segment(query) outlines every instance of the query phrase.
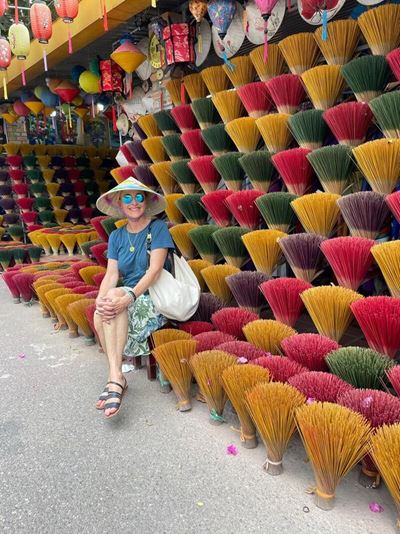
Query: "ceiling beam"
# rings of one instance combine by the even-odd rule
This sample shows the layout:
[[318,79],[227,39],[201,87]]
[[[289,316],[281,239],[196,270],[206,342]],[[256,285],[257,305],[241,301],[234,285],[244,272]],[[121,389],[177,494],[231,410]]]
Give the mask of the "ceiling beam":
[[[74,50],[78,51],[93,42],[104,34],[103,21],[100,17],[100,0],[81,0],[79,6],[79,14],[75,21],[69,25],[58,19],[53,23],[53,35],[48,45],[45,45],[49,70],[53,68],[69,56],[68,51],[68,26],[70,26]],[[106,0],[109,30],[114,29],[151,5],[151,0]],[[44,71],[43,60],[43,46],[36,39],[31,42],[31,51],[25,62],[25,69],[27,81],[34,79]],[[7,72],[8,82],[8,90],[10,94],[22,86],[21,71],[21,62],[14,57]],[[109,51],[99,50],[101,54]]]

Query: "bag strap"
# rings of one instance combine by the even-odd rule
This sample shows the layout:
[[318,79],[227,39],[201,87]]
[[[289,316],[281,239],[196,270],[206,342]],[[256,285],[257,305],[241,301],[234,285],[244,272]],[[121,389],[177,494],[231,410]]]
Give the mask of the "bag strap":
[[[151,231],[154,221],[152,221],[149,226],[149,230],[146,237],[147,261],[147,266],[149,269],[150,265],[150,258],[151,250],[152,236]],[[175,250],[168,249],[167,258],[170,262],[171,272],[172,276],[176,277],[175,276],[175,271],[174,254],[176,254]]]

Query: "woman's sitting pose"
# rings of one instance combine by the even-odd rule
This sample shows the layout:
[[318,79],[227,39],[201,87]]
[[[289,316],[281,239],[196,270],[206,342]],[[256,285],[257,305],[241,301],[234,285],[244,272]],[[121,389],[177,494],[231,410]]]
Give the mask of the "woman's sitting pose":
[[[148,355],[149,351],[147,339],[150,334],[165,324],[167,319],[156,311],[148,292],[149,287],[153,285],[164,267],[169,249],[173,249],[174,245],[166,224],[160,220],[151,218],[165,210],[165,198],[133,178],[129,178],[98,198],[97,208],[108,215],[127,219],[127,225],[111,232],[108,244],[108,262],[106,274],[101,284],[96,302],[95,325],[102,346],[108,357],[109,370],[107,384],[96,405],[98,409],[103,410],[107,418],[115,416],[119,411],[123,395],[128,385],[122,373],[122,362],[123,354],[134,357]],[[122,275],[122,287],[116,287]]]

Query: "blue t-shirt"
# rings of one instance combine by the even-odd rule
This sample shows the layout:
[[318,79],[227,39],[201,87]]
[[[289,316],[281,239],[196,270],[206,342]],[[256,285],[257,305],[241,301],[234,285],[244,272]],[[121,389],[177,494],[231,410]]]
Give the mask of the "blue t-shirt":
[[[157,219],[150,222],[146,228],[137,233],[128,232],[127,227],[125,226],[115,230],[109,236],[107,255],[109,259],[113,259],[118,261],[118,269],[123,278],[123,282],[124,286],[134,287],[144,275],[148,267],[147,252],[147,236],[150,231],[150,225],[151,223],[151,250],[163,248],[168,249],[175,249],[174,244],[166,224],[162,221]],[[129,249],[134,246],[134,253]]]

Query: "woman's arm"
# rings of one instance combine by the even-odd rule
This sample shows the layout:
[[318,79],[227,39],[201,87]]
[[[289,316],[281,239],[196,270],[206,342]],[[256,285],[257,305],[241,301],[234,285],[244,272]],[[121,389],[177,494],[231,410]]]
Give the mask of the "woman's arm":
[[168,249],[160,248],[151,251],[150,256],[150,264],[149,268],[146,273],[139,281],[133,289],[132,287],[134,293],[137,298],[143,294],[156,282],[160,275],[164,266],[168,253]]
[[113,259],[109,259],[107,263],[107,270],[105,275],[101,283],[97,299],[104,298],[109,290],[116,287],[119,279],[118,261]]

